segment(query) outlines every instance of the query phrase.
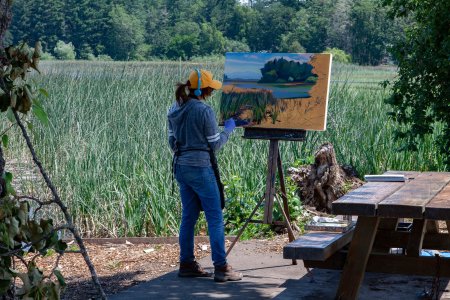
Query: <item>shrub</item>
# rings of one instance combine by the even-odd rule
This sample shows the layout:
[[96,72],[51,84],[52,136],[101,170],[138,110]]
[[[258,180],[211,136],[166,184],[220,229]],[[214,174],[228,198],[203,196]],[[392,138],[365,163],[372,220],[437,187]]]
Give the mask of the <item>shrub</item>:
[[54,49],[54,52],[57,58],[61,60],[74,60],[76,55],[75,54],[75,48],[71,42],[70,42],[66,44],[66,43],[62,41],[58,41],[57,44]]
[[346,53],[346,52],[338,48],[329,48],[327,47],[323,53],[329,53],[333,55],[333,59],[335,62],[346,63],[351,63],[352,59],[351,60],[351,55]]
[[41,60],[54,60],[55,58],[51,53],[47,52],[42,52],[41,57],[40,56]]

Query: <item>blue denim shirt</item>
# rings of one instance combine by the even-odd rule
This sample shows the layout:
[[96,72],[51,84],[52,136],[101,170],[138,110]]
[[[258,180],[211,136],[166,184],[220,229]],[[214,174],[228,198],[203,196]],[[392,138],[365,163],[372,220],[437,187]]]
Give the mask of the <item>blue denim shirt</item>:
[[205,151],[191,151],[183,152],[183,150],[194,149],[202,149],[207,150],[210,148],[215,151],[219,150],[227,141],[230,133],[225,131],[220,132],[215,118],[215,114],[212,108],[203,101],[195,99],[191,99],[180,107],[176,101],[169,109],[168,114],[168,127],[169,145],[174,152],[178,149],[181,153],[176,160],[176,164],[193,166],[206,167],[211,166],[209,153]]

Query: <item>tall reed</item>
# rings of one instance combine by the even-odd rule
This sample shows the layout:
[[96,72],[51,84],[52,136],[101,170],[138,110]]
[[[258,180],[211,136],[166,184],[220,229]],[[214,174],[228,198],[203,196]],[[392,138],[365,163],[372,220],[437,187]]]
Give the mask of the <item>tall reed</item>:
[[[50,127],[35,126],[32,134],[39,155],[76,219],[85,236],[160,236],[177,234],[180,218],[180,204],[177,188],[172,189],[171,172],[171,153],[167,144],[166,112],[173,99],[175,84],[186,79],[190,71],[197,67],[210,69],[218,79],[223,77],[223,63],[200,64],[163,62],[158,63],[82,62],[44,62],[42,75],[35,79],[48,90],[50,97],[44,101],[50,120]],[[306,142],[283,142],[280,147],[285,168],[302,159],[312,155],[321,143],[328,141],[334,144],[340,163],[351,164],[359,171],[360,175],[380,173],[388,169],[407,170],[443,170],[442,159],[433,144],[433,136],[429,136],[416,153],[396,151],[401,145],[394,140],[393,130],[397,125],[388,119],[386,114],[389,109],[382,100],[389,94],[376,83],[389,77],[395,76],[395,70],[336,65],[333,69],[327,130],[323,132],[308,132]],[[264,191],[268,141],[242,140],[242,129],[237,129],[230,141],[218,155],[223,177],[226,181],[235,176],[242,178],[242,190],[257,198]],[[26,160],[25,146],[19,140],[13,139],[7,153],[9,158],[20,158],[17,164]],[[32,193],[45,193],[32,184],[20,187]],[[211,99],[211,104],[218,113],[220,92]]]

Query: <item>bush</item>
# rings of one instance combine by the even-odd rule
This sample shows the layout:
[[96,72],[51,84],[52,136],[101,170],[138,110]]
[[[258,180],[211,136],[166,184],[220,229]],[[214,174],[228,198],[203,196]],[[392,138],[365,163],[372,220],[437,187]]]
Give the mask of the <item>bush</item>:
[[41,60],[55,60],[55,58],[51,53],[47,52],[42,52],[41,57],[40,55]]
[[323,53],[329,53],[333,55],[333,61],[343,63],[351,63],[352,59],[351,60],[351,55],[346,53],[346,52],[338,48],[329,48],[327,47]]
[[57,42],[57,44],[54,49],[54,52],[57,58],[61,60],[74,60],[76,55],[75,54],[75,48],[71,42],[67,43],[67,44],[61,40]]

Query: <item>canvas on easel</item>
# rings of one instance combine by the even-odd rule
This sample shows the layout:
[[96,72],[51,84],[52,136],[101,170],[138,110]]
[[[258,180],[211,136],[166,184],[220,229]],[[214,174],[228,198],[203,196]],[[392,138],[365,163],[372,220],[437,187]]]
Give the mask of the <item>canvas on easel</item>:
[[[279,148],[279,140],[300,141],[305,141],[306,131],[325,131],[326,125],[332,54],[292,53],[226,53],[223,89],[220,105],[220,114],[221,122],[229,118],[233,118],[238,126],[245,126],[244,138],[270,140],[265,194],[257,204],[237,236],[227,251],[227,256],[245,229],[249,222],[269,224],[281,223],[273,220],[273,209],[275,199],[280,206],[285,222],[281,222],[287,228],[290,242],[295,239],[291,226],[282,163]],[[265,201],[263,221],[251,220],[258,208]],[[282,202],[277,196],[275,185],[278,173]],[[292,264],[297,264],[295,259]]]
[[223,90],[220,106],[220,116],[222,121],[232,117],[236,120],[237,125],[249,128],[299,130],[315,130],[322,131],[326,129],[326,123],[331,67],[331,54],[295,53],[227,53],[225,63]]

